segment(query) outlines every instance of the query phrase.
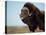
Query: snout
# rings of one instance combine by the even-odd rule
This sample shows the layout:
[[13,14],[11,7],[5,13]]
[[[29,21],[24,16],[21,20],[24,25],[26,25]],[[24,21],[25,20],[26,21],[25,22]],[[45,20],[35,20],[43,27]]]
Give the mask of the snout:
[[23,19],[25,18],[22,17],[24,16],[20,14],[20,18]]

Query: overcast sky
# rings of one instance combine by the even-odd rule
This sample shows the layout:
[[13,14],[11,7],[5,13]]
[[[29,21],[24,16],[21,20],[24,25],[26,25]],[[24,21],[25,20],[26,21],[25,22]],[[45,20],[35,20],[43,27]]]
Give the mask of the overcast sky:
[[[7,26],[25,26],[27,25],[23,23],[20,18],[19,15],[21,11],[21,9],[25,3],[25,2],[13,1],[8,1],[7,4]],[[41,10],[44,10],[44,3],[32,3]]]

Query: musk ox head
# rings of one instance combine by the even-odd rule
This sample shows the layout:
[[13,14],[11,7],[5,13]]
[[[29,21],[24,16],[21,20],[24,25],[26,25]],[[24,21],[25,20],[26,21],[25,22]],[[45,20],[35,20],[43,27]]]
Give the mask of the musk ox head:
[[27,4],[26,2],[21,10],[20,18],[23,19],[23,18],[27,18],[29,15],[30,17],[32,13],[35,13],[36,15],[40,15],[40,11],[36,6],[31,3],[27,2]]

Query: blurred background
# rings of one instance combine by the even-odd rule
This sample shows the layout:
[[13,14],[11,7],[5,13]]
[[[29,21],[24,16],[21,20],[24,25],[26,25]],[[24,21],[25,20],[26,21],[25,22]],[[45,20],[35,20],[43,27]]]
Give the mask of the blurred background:
[[[7,1],[7,33],[21,33],[30,32],[28,26],[22,22],[19,15],[20,15],[21,11],[21,10],[26,2],[16,1]],[[41,10],[43,11],[45,8],[44,7],[44,3],[32,3]]]

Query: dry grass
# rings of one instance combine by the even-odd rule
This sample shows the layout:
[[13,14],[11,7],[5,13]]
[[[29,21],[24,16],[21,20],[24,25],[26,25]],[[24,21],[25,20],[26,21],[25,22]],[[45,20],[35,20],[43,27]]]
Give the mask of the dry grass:
[[[30,31],[28,27],[26,26],[21,27],[17,27],[13,26],[15,27],[7,27],[7,34],[11,34],[20,33],[29,33]],[[43,32],[43,30],[41,30],[37,27],[38,28],[34,31],[37,32]],[[31,30],[31,32],[32,32],[32,31]]]
[[24,26],[26,27],[7,27],[7,33],[25,33],[30,32],[28,27]]

